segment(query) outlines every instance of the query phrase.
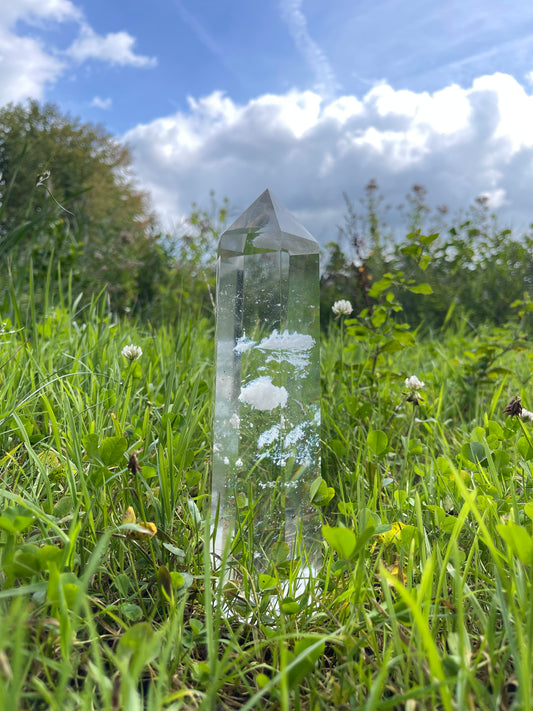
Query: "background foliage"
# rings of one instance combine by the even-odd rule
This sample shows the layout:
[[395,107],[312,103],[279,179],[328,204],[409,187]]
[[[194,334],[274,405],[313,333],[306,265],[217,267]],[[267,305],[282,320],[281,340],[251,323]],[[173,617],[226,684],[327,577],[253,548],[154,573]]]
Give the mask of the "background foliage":
[[[193,204],[190,216],[171,234],[159,232],[146,195],[136,189],[129,151],[101,127],[83,124],[61,113],[57,107],[30,102],[23,106],[11,106],[0,110],[0,251],[16,281],[24,282],[31,262],[34,281],[33,297],[39,304],[45,283],[51,279],[59,287],[81,293],[85,304],[103,289],[112,310],[122,315],[136,314],[155,322],[180,316],[185,301],[206,315],[213,314],[214,268],[218,235],[228,223],[228,200],[217,202],[214,196],[206,209]],[[340,296],[351,300],[357,312],[371,306],[370,288],[388,272],[431,283],[433,294],[421,302],[410,290],[395,289],[407,324],[428,329],[439,328],[450,320],[503,325],[509,317],[509,305],[531,291],[533,279],[532,249],[533,239],[530,231],[520,233],[499,225],[497,216],[489,212],[486,198],[481,197],[461,214],[452,217],[445,206],[430,211],[423,186],[415,185],[407,195],[405,205],[395,210],[387,205],[375,180],[370,180],[357,204],[346,196],[346,216],[336,242],[328,243],[322,261],[322,323],[325,328],[331,319],[330,304]],[[423,261],[412,260],[420,246],[420,236],[426,236]],[[6,282],[0,285],[0,299],[6,297]],[[46,180],[38,181],[45,171],[51,172]]]

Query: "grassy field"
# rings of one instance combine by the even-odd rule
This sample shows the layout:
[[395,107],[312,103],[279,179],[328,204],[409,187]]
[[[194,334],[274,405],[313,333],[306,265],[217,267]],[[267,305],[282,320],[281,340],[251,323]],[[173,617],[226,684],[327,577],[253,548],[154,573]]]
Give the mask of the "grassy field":
[[[243,561],[233,579],[223,583],[211,567],[208,525],[214,330],[211,320],[183,318],[172,330],[114,320],[101,299],[79,313],[75,300],[67,298],[58,303],[45,303],[41,314],[14,302],[0,328],[0,708],[11,709],[333,709],[488,709],[531,709],[533,705],[533,482],[533,424],[502,412],[515,395],[527,406],[532,359],[518,321],[508,329],[475,331],[467,325],[423,337],[397,333],[392,340],[369,339],[355,321],[337,321],[322,344],[322,476],[327,488],[323,503],[324,562],[303,593],[290,588],[296,569],[289,561],[272,561],[265,576]],[[413,375],[423,383],[417,403],[404,382]],[[140,358],[129,361],[121,352],[130,343],[143,349]]]

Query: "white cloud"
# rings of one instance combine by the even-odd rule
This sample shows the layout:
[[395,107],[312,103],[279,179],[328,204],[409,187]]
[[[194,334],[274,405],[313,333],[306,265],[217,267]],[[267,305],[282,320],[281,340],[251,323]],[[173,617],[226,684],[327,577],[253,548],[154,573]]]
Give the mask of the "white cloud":
[[74,5],[70,0],[18,0],[15,2],[4,2],[0,3],[0,25],[7,27],[12,27],[17,21],[22,20],[35,24],[40,21],[51,21],[62,22],[70,20],[80,21],[82,17],[82,11]]
[[42,46],[37,40],[27,37],[18,37],[0,29],[0,106],[11,102],[18,103],[29,97],[41,99],[46,85],[55,81],[61,74],[63,70],[63,63],[56,58],[46,53]]
[[374,87],[364,97],[346,96],[327,102],[313,92],[292,92],[282,95],[263,95],[240,106],[219,92],[189,102],[189,110],[139,125],[124,136],[132,148],[138,176],[153,195],[155,206],[171,225],[190,212],[191,203],[207,199],[210,188],[220,197],[227,196],[238,210],[246,208],[267,186],[298,216],[306,227],[323,241],[334,238],[344,212],[342,192],[357,197],[371,177],[376,179],[389,202],[397,205],[415,182],[428,188],[428,199],[436,205],[447,204],[452,210],[469,206],[478,195],[486,194],[495,208],[502,206],[517,221],[529,224],[533,173],[533,96],[510,75],[498,74],[477,78],[468,89],[453,85],[434,93],[397,91],[385,84]]
[[127,65],[138,67],[151,67],[157,64],[156,58],[138,55],[133,50],[136,39],[124,31],[106,34],[105,36],[99,35],[87,24],[83,22],[79,35],[66,52],[69,56],[81,63],[90,59],[96,59],[100,61],[123,66]]
[[[30,97],[39,100],[43,98],[47,87],[57,81],[67,72],[72,61],[82,62],[94,58],[113,64],[146,67],[154,66],[157,59],[136,54],[134,50],[135,39],[125,31],[110,33],[104,36],[97,35],[87,23],[81,9],[69,0],[0,0],[0,106],[12,102],[20,102]],[[53,47],[45,47],[38,37],[39,28],[63,27],[68,23],[80,34],[65,53]],[[22,21],[33,28],[31,33],[21,34],[17,24]]]
[[110,97],[104,98],[98,97],[100,96],[95,96],[91,102],[91,106],[105,110],[111,109],[112,104],[112,100]]

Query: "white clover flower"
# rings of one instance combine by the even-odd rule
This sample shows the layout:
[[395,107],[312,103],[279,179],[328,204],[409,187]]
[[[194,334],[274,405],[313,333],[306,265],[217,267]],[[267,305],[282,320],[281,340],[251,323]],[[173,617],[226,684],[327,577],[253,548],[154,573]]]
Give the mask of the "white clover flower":
[[351,302],[347,300],[340,300],[333,303],[332,310],[335,315],[342,315],[346,316],[352,314],[353,308]]
[[520,416],[521,419],[526,422],[533,422],[533,412],[526,410],[528,409],[522,408],[522,410]]
[[405,386],[411,393],[415,393],[425,387],[425,383],[420,381],[417,376],[413,375],[405,379]]
[[127,359],[131,361],[138,360],[142,355],[142,349],[138,346],[132,344],[125,346],[122,350],[121,354]]

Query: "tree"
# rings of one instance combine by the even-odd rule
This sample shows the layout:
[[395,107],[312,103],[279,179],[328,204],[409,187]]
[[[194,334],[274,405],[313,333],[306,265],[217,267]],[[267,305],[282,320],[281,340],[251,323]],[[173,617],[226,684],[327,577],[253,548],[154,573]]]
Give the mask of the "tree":
[[[80,281],[96,290],[105,286],[117,307],[124,306],[135,290],[136,275],[156,238],[153,232],[153,217],[150,213],[147,195],[135,187],[129,150],[102,127],[81,123],[78,119],[62,114],[56,106],[48,104],[41,107],[35,100],[23,105],[9,105],[0,110],[0,238],[11,246],[15,240],[7,238],[16,234],[19,241],[14,260],[23,265],[38,246],[39,252],[57,245],[57,228],[51,231],[55,236],[54,245],[46,235],[50,223],[60,221],[64,238],[60,241],[66,251],[76,250]],[[41,230],[23,230],[21,226],[34,224],[42,215]]]

